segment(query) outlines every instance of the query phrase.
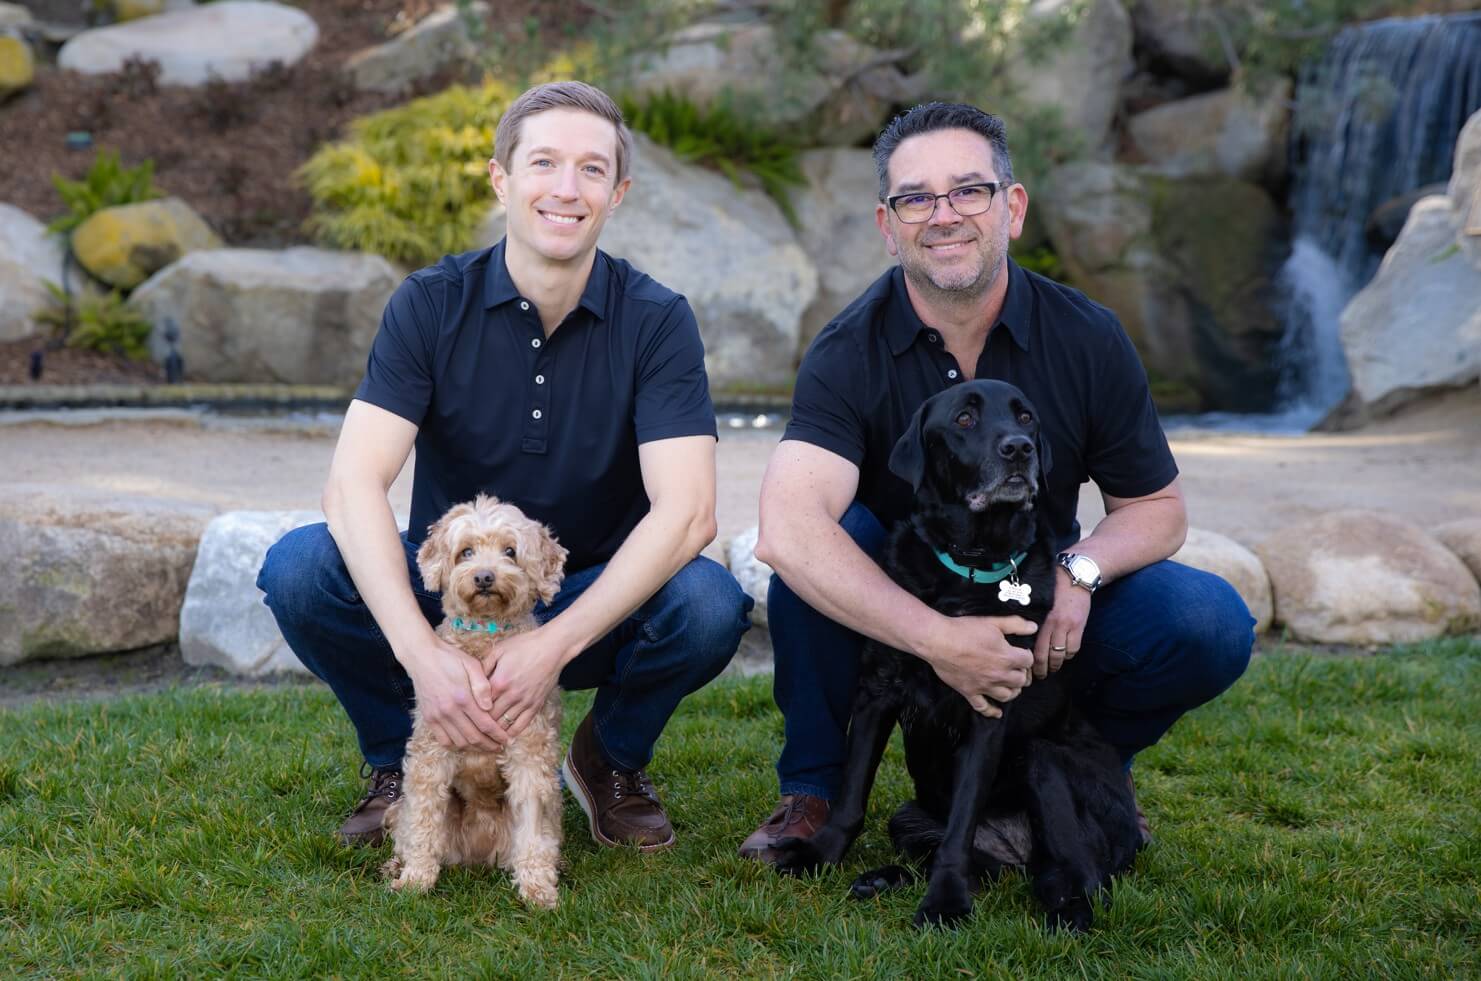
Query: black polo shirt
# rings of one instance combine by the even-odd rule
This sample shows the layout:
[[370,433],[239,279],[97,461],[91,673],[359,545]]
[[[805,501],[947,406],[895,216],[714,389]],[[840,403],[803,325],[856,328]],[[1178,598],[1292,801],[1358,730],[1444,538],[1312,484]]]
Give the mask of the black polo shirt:
[[429,527],[448,507],[485,492],[511,502],[550,527],[570,553],[567,570],[576,571],[608,560],[650,507],[639,468],[638,444],[679,436],[717,435],[697,323],[687,300],[624,262],[599,251],[578,306],[547,339],[535,305],[519,294],[507,271],[503,241],[492,248],[453,256],[412,274],[389,300],[356,397],[418,425],[409,538],[420,543]]
[[[1112,497],[1139,497],[1169,485],[1178,472],[1155,411],[1142,364],[1115,315],[1077,291],[1023,269],[1009,259],[1007,265],[1008,287],[999,322],[991,329],[975,369],[975,378],[1005,380],[1019,387],[1036,406],[1053,461],[1040,505],[1046,507],[1060,549],[1080,539],[1076,514],[1080,485],[1090,478]],[[888,471],[888,457],[917,407],[928,398],[965,379],[937,333],[923,325],[910,302],[898,265],[880,277],[818,335],[802,360],[785,438],[812,443],[847,459],[861,469],[857,498],[889,526],[907,515],[912,488]]]

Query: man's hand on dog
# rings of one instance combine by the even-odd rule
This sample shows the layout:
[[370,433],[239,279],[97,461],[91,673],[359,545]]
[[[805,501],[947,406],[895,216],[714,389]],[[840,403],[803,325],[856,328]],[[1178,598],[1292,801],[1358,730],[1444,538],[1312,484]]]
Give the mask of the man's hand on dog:
[[494,699],[492,716],[504,725],[510,740],[519,736],[545,703],[558,681],[562,665],[558,649],[540,629],[508,637],[494,647],[494,662],[488,678]]
[[1090,611],[1092,596],[1085,589],[1074,586],[1067,571],[1056,567],[1057,580],[1052,609],[1036,638],[1033,653],[1033,676],[1042,679],[1061,668],[1065,662],[1077,653],[1082,643],[1083,632]]
[[953,617],[939,616],[931,637],[919,654],[929,662],[941,680],[966,698],[973,709],[987,718],[1002,717],[1001,708],[992,702],[1005,703],[1016,697],[1029,682],[1034,660],[1033,652],[1010,645],[1006,636],[1029,636],[1039,630],[1036,624],[1019,617]]
[[420,717],[427,723],[439,744],[452,749],[477,748],[493,751],[508,737],[492,712],[494,697],[480,661],[437,637],[416,656],[404,659],[403,663],[412,681]]

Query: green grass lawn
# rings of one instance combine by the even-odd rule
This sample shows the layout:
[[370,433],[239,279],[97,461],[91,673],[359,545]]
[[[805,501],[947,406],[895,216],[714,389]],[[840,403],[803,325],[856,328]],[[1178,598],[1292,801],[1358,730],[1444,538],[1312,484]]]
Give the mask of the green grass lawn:
[[[883,820],[909,793],[897,745],[883,767],[868,828],[841,871],[808,881],[785,880],[734,855],[737,844],[773,806],[780,725],[766,678],[717,683],[682,706],[652,768],[678,828],[679,846],[651,856],[595,848],[568,799],[562,905],[555,913],[525,910],[502,872],[450,869],[430,896],[391,895],[377,873],[389,850],[342,850],[330,835],[360,789],[351,734],[327,690],[299,685],[255,692],[200,688],[106,702],[37,705],[0,716],[0,976],[430,976],[1183,977],[1481,977],[1481,641],[1467,638],[1353,658],[1282,651],[1260,657],[1228,696],[1185,719],[1137,764],[1138,789],[1157,839],[1116,886],[1110,908],[1087,937],[1046,934],[1022,876],[1010,875],[986,891],[961,931],[916,933],[909,925],[921,886],[861,905],[844,895],[855,872],[890,858]],[[567,733],[589,701],[568,695]]]

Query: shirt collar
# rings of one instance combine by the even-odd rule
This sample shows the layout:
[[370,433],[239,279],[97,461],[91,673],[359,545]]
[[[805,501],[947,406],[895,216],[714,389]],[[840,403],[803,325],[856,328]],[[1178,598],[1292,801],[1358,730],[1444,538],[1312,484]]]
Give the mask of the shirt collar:
[[[1008,281],[1007,290],[997,324],[1003,325],[1018,346],[1025,351],[1029,351],[1033,324],[1033,300],[1032,287],[1027,273],[1009,257],[1006,261]],[[912,306],[905,286],[903,270],[898,264],[891,272],[891,283],[894,296],[894,315],[890,317],[887,326],[887,338],[892,354],[898,356],[913,344],[917,336],[928,330]]]
[[[510,277],[505,259],[506,239],[501,239],[490,251],[485,276],[484,288],[485,308],[491,309],[520,298],[520,293]],[[610,275],[609,260],[604,252],[597,250],[592,269],[581,297],[577,305],[587,310],[598,320],[605,319]]]

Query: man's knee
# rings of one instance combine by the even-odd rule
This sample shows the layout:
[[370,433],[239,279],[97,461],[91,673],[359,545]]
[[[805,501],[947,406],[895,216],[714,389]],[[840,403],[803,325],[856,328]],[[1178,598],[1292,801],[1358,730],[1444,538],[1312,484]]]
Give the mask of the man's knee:
[[259,571],[256,583],[264,595],[264,601],[279,619],[304,615],[322,603],[326,594],[346,603],[359,601],[337,546],[324,523],[316,523],[291,530],[270,547]]
[[[750,626],[749,613],[755,603],[725,568],[702,555],[684,566],[660,592],[660,615],[668,629],[681,632],[684,645],[694,659],[723,669],[733,656],[744,633]],[[659,627],[650,621],[650,627]]]
[[1229,582],[1214,574],[1169,562],[1179,573],[1180,585],[1174,629],[1176,648],[1196,658],[1204,697],[1213,698],[1234,684],[1248,667],[1253,648],[1255,621],[1242,597]]

